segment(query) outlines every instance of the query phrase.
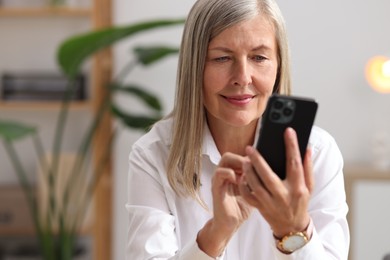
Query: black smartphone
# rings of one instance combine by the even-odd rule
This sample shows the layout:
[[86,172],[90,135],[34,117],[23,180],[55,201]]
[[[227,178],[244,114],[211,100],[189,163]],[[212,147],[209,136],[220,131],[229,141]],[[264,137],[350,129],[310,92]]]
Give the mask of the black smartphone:
[[287,127],[291,127],[296,131],[299,144],[300,153],[303,161],[311,131],[315,118],[318,106],[317,102],[313,99],[304,97],[288,96],[276,94],[273,94],[268,101],[266,109],[262,117],[259,137],[256,148],[265,159],[272,169],[281,179],[285,179],[286,175],[286,152],[284,138],[284,132]]

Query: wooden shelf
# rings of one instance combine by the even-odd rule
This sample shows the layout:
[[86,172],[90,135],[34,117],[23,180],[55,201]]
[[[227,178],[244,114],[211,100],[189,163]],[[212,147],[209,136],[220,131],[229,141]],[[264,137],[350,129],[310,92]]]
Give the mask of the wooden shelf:
[[360,165],[356,164],[350,165],[347,164],[344,168],[345,186],[347,203],[349,207],[349,213],[347,217],[349,223],[350,229],[351,242],[350,247],[349,260],[353,260],[354,258],[353,254],[355,245],[355,241],[353,241],[354,236],[355,232],[355,219],[353,216],[354,209],[356,202],[353,197],[356,186],[357,183],[366,182],[364,183],[375,182],[390,182],[390,169],[384,170],[378,169],[373,167],[369,165]]
[[372,167],[368,165],[346,165],[344,169],[345,177],[347,181],[353,180],[351,181],[360,180],[369,180],[373,181],[380,180],[386,180],[390,179],[390,169],[386,170],[383,170]]
[[[112,250],[112,187],[113,183],[112,178],[112,160],[110,156],[107,168],[103,172],[94,195],[93,208],[93,221],[92,226],[85,231],[93,237],[93,259],[98,260],[111,260]],[[92,25],[92,29],[98,29],[105,28],[112,25],[112,4],[113,0],[91,0],[91,8],[52,7],[30,8],[8,7],[0,6],[0,19],[6,19],[25,20],[27,30],[30,19],[53,18],[61,17],[70,20],[74,18],[88,19]],[[90,76],[91,84],[89,88],[93,94],[90,100],[83,102],[71,102],[71,109],[88,109],[95,114],[107,93],[103,87],[111,81],[112,67],[106,65],[112,62],[112,51],[108,49],[98,53],[94,58],[92,64],[93,69]],[[102,122],[94,139],[94,144],[92,149],[93,165],[100,166],[101,157],[106,155],[107,141],[112,134],[112,122],[110,114],[106,113],[102,118]],[[32,110],[39,113],[39,110],[47,110],[60,109],[61,102],[51,102],[1,101],[0,99],[0,110],[11,111],[25,111]],[[14,231],[17,235],[19,231]]]
[[[60,109],[61,107],[61,101],[35,101],[37,102],[31,101],[0,101],[0,109],[3,110],[9,109],[10,110],[27,110],[25,109],[32,110],[30,109],[35,110]],[[75,110],[82,110],[91,109],[91,102],[89,101],[75,101],[70,103],[70,109]]]
[[49,7],[31,8],[18,8],[4,7],[0,7],[0,17],[33,17],[56,16],[61,16],[70,17],[75,16],[84,17],[88,17],[92,15],[92,10],[88,8],[82,8],[60,7],[53,7],[47,6]]
[[[34,236],[36,235],[36,231],[34,227],[32,225],[31,228],[11,228],[7,229],[3,228],[0,232],[0,237],[4,237],[11,236],[11,237],[20,236],[26,237],[27,236]],[[77,234],[83,236],[90,236],[92,233],[92,228],[91,226],[87,226],[80,229]]]

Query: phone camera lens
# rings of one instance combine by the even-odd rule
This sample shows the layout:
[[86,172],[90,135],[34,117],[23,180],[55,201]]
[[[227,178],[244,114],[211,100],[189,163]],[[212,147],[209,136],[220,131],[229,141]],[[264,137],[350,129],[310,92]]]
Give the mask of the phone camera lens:
[[293,112],[292,109],[288,108],[284,108],[286,109],[283,109],[283,114],[286,116],[291,116],[292,112]]
[[281,116],[280,113],[276,112],[272,112],[271,115],[272,120],[279,120]]
[[279,101],[275,101],[274,106],[275,109],[281,109],[283,106],[283,102]]

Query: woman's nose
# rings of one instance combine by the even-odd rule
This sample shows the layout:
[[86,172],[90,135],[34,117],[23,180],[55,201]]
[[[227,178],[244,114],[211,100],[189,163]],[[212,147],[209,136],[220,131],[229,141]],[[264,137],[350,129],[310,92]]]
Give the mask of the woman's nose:
[[238,61],[240,62],[236,62],[235,66],[234,66],[232,74],[233,76],[233,84],[236,86],[241,86],[239,87],[248,86],[252,84],[252,76],[250,67],[247,61]]

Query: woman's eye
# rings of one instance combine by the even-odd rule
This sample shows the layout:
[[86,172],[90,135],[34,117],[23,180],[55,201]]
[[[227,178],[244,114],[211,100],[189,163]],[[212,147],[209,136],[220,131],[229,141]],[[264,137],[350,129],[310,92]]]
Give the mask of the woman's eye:
[[252,59],[259,62],[266,60],[266,57],[259,55],[255,55],[255,57],[254,55]]
[[229,57],[227,56],[221,56],[223,57],[218,57],[214,59],[215,61],[220,62],[228,61],[229,59]]

